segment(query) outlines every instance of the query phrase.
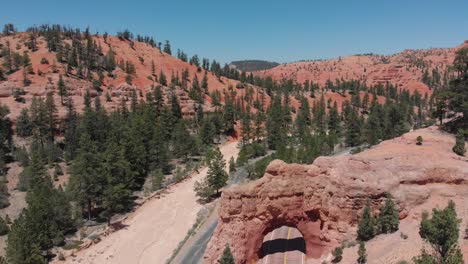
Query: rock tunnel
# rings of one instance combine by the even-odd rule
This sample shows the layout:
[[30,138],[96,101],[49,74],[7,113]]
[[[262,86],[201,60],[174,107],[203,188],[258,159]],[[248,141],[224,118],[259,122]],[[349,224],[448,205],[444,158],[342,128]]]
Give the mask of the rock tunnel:
[[[251,250],[247,251],[246,259],[250,260],[255,262],[263,258],[266,254],[275,252],[268,252],[265,247],[270,244],[264,242],[265,237],[272,234],[275,230],[279,230],[283,227],[288,227],[297,230],[300,234],[300,239],[293,241],[298,245],[289,245],[295,247],[288,249],[301,251],[308,257],[317,258],[321,256],[323,248],[319,237],[321,226],[321,222],[317,215],[303,216],[297,217],[291,217],[288,219],[284,219],[280,217],[265,222],[257,226],[257,231],[250,234],[250,238],[246,247]],[[283,236],[281,239],[285,239]]]
[[[410,139],[402,138],[386,142],[386,148],[392,150],[405,149],[404,154],[392,153],[375,148],[352,156],[342,157],[319,157],[310,165],[287,164],[279,160],[271,162],[262,178],[249,183],[224,190],[220,200],[218,225],[205,251],[203,263],[217,263],[226,245],[230,247],[235,259],[236,264],[251,263],[262,258],[262,245],[265,236],[277,228],[284,226],[296,228],[304,237],[306,258],[319,258],[328,253],[345,239],[347,235],[355,236],[355,230],[362,208],[369,202],[374,213],[378,211],[387,194],[391,194],[400,213],[400,219],[407,217],[409,210],[415,206],[424,203],[431,196],[430,183],[453,185],[460,183],[466,188],[467,167],[466,161],[453,159],[454,154],[434,160],[432,152],[422,152],[414,143],[415,134]],[[434,148],[440,148],[440,143],[434,142]],[[445,144],[447,151],[451,153],[449,144]],[[447,164],[451,164],[450,170],[446,169]]]

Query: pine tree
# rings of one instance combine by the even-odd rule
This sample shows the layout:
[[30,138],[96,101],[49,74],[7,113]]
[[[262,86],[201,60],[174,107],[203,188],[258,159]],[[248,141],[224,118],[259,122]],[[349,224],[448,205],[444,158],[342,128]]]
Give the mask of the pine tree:
[[168,145],[166,137],[167,132],[166,131],[166,127],[161,122],[157,122],[154,134],[152,138],[149,143],[150,148],[149,153],[149,162],[151,170],[161,169],[163,173],[171,173],[171,167],[169,163],[170,155],[168,148]]
[[186,122],[182,120],[178,122],[177,121],[173,134],[173,143],[174,141],[173,149],[175,157],[181,157],[185,159],[194,151],[195,143],[193,138],[190,134],[185,123]]
[[67,88],[63,79],[62,75],[59,75],[59,80],[57,86],[58,84],[58,92],[61,98],[61,104],[64,105],[64,97],[68,96],[68,93]]
[[152,179],[151,183],[152,183],[151,187],[152,191],[155,191],[161,189],[163,186],[164,179],[164,175],[161,169],[157,169],[151,173],[151,179]]
[[53,96],[50,92],[46,97],[45,106],[45,112],[46,124],[47,136],[49,140],[53,141],[57,130],[58,118],[58,114],[57,116],[58,111],[55,104]]
[[66,105],[67,109],[67,113],[64,120],[64,134],[65,152],[65,156],[66,160],[73,160],[76,155],[76,151],[79,147],[78,122],[78,116],[74,108],[73,102],[70,97]]
[[[443,209],[433,209],[432,214],[432,218],[429,218],[429,214],[425,212],[422,218],[419,232],[420,236],[426,241],[430,243],[435,252],[432,258],[424,254],[420,257],[427,259],[440,260],[440,262],[433,262],[438,263],[463,264],[463,257],[460,249],[458,245],[459,227],[461,220],[457,218],[456,210],[453,201],[450,201],[447,207]],[[420,262],[416,261],[416,263],[424,263]]]
[[37,153],[33,152],[30,166],[31,168],[31,178],[29,184],[29,189],[26,198],[28,206],[20,215],[13,225],[10,232],[6,250],[8,259],[12,263],[18,264],[29,263],[45,263],[39,251],[48,251],[53,246],[58,246],[63,244],[63,231],[74,227],[70,215],[70,210],[68,202],[66,198],[60,190],[54,189],[50,177],[44,167]]
[[171,55],[172,55],[170,42],[167,40],[166,41],[164,46],[164,50],[163,51],[168,54]]
[[338,111],[338,109],[336,101],[335,101],[332,108],[330,109],[329,114],[328,123],[328,127],[330,131],[335,133],[338,136],[340,136],[341,132],[341,128],[340,124],[341,120]]
[[311,122],[310,109],[308,101],[306,98],[302,98],[301,101],[301,106],[300,106],[298,114],[296,118],[296,132],[297,136],[301,139],[304,139],[307,134],[308,136],[310,132],[309,129]]
[[205,73],[201,83],[201,87],[206,95],[207,93],[208,95],[208,80],[207,73],[205,70]]
[[347,145],[353,147],[357,146],[361,144],[361,121],[356,111],[357,110],[352,110],[347,120],[346,121],[346,125],[347,127],[345,137],[345,141]]
[[453,67],[456,72],[457,78],[453,79],[450,83],[448,91],[446,92],[448,101],[448,105],[449,109],[455,112],[461,112],[463,116],[462,121],[465,126],[467,125],[468,121],[468,57],[468,48],[465,47],[458,50],[455,58]]
[[266,127],[268,147],[273,150],[277,149],[281,145],[284,143],[287,137],[287,132],[284,128],[283,124],[283,109],[281,103],[281,99],[278,95],[272,99],[272,103],[267,113],[266,123]]
[[375,230],[375,221],[371,213],[370,204],[369,200],[364,208],[361,218],[358,224],[358,229],[357,231],[358,239],[362,241],[367,241],[374,237],[376,233]]
[[236,172],[237,168],[236,167],[236,163],[233,156],[232,158],[231,156],[231,158],[229,162],[229,172],[231,173]]
[[215,148],[213,155],[213,157],[210,162],[208,171],[207,176],[207,180],[210,187],[211,188],[217,193],[219,193],[219,189],[225,186],[227,182],[228,178],[228,175],[225,170],[225,161],[223,160],[223,156],[220,151],[219,148]]
[[23,108],[17,120],[17,124],[16,129],[17,135],[21,137],[28,137],[32,135],[32,125],[31,120],[29,114],[28,108]]
[[245,145],[249,144],[251,140],[252,136],[251,117],[250,112],[250,108],[249,106],[247,110],[243,115],[241,121],[242,131],[241,129],[242,144]]
[[164,86],[167,86],[167,80],[166,76],[162,70],[161,69],[159,76],[159,83]]
[[112,48],[111,46],[106,56],[105,67],[108,72],[111,72],[116,68],[115,53]]
[[461,129],[459,129],[456,136],[456,142],[453,148],[452,147],[453,152],[460,156],[464,156],[465,152],[466,152],[465,148],[465,144],[464,131]]
[[333,260],[332,258],[332,263],[339,263],[342,259],[343,249],[340,245],[340,247],[336,247],[332,252]]
[[[7,154],[11,149],[13,145],[13,140],[12,138],[13,134],[12,127],[12,123],[8,116],[10,112],[8,107],[0,104],[0,148],[4,151],[6,151],[2,154]],[[0,168],[1,172],[2,168]]]
[[216,128],[212,121],[209,119],[204,119],[201,126],[199,134],[200,137],[202,142],[206,145],[209,145],[213,143],[213,140],[216,134]]
[[4,235],[8,234],[8,233],[10,230],[5,220],[1,217],[0,218],[0,236],[4,236]]
[[86,208],[87,214],[87,218],[91,220],[93,206],[96,201],[102,194],[102,188],[105,182],[102,165],[103,165],[102,157],[99,153],[96,145],[87,133],[83,133],[79,141],[80,147],[72,165],[71,172],[70,182],[67,187],[73,198],[76,201],[84,208]]
[[225,99],[225,103],[223,115],[224,125],[224,129],[225,133],[229,134],[233,132],[234,128],[234,123],[236,118],[235,115],[235,109],[233,104],[233,100],[228,96],[226,96]]
[[382,131],[381,114],[380,107],[376,105],[373,105],[370,112],[365,124],[364,129],[364,133],[365,141],[370,145],[374,145],[378,143],[381,138],[382,140]]
[[378,219],[379,229],[380,233],[392,233],[397,231],[399,227],[399,214],[392,199],[391,195],[388,195],[386,199],[385,203],[380,209],[380,213]]
[[28,54],[28,52],[24,51],[22,61],[23,59],[23,67],[27,67],[31,62],[30,58]]
[[357,260],[358,264],[363,264],[367,263],[367,255],[365,245],[363,241],[360,241],[359,244],[358,254],[358,258]]
[[[10,195],[8,189],[6,182],[6,178],[5,177],[1,177],[0,180],[0,209],[2,209],[7,207],[10,205],[9,198]],[[4,171],[0,171],[0,175],[3,174],[5,174],[5,171],[3,170],[4,166],[4,157],[2,157],[2,150],[0,150],[0,170],[2,170]]]
[[105,176],[106,180],[103,192],[102,199],[103,207],[106,211],[108,222],[110,224],[112,214],[116,212],[122,211],[128,206],[134,179],[136,173],[131,169],[129,161],[124,157],[124,150],[115,143],[111,143],[108,147],[104,156],[103,172]]
[[171,97],[171,110],[172,114],[175,119],[174,121],[178,121],[178,120],[182,119],[182,112],[177,95],[174,92]]
[[222,255],[219,261],[217,262],[220,264],[235,264],[235,261],[231,251],[229,245],[226,245]]

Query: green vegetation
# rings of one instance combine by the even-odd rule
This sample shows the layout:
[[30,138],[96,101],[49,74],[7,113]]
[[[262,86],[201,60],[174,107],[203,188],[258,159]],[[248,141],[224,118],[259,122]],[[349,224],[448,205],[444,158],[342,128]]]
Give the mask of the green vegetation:
[[336,247],[332,252],[333,260],[332,258],[332,263],[337,263],[341,262],[342,259],[343,249],[342,247]]
[[416,145],[420,145],[419,146],[423,144],[423,138],[420,136],[419,135],[416,139]]
[[366,206],[365,206],[363,211],[362,216],[359,222],[358,227],[357,235],[359,240],[364,241],[370,240],[372,238],[376,235],[375,224],[376,226],[376,221],[373,216],[372,216],[369,202],[367,202]]
[[432,218],[430,218],[428,213],[424,211],[419,232],[420,236],[431,245],[433,253],[431,254],[424,249],[422,251],[421,255],[415,258],[414,257],[414,262],[418,264],[428,263],[447,264],[459,264],[463,263],[463,256],[458,244],[460,219],[458,220],[454,202],[450,201],[447,207],[443,209],[433,209],[432,214]]
[[392,233],[396,232],[399,228],[399,214],[392,199],[390,195],[388,195],[384,204],[380,209],[380,213],[377,219],[378,223],[378,229],[379,233]]
[[216,147],[212,154],[211,158],[208,162],[208,170],[207,177],[201,182],[196,182],[194,187],[197,195],[202,201],[209,201],[215,195],[219,195],[219,189],[225,186],[228,179],[228,175],[225,170],[225,162],[221,153],[219,149]]
[[465,152],[466,154],[465,143],[465,134],[464,130],[460,129],[459,129],[457,134],[456,137],[456,142],[452,150],[453,150],[453,152],[460,156],[464,156]]
[[[23,168],[18,185],[19,190],[27,191],[28,207],[12,225],[8,241],[7,252],[8,260],[12,263],[38,263],[53,246],[61,246],[64,242],[64,234],[76,228],[83,218],[110,222],[114,214],[128,211],[132,206],[132,193],[142,188],[146,178],[151,176],[151,190],[158,190],[167,184],[165,174],[172,173],[174,168],[171,164],[171,160],[179,160],[188,165],[193,157],[204,155],[210,143],[204,144],[200,138],[200,128],[196,125],[196,121],[183,119],[179,103],[176,97],[169,95],[170,104],[166,105],[160,89],[156,88],[146,96],[146,101],[135,100],[138,94],[134,93],[129,107],[123,103],[116,112],[109,113],[104,110],[98,96],[92,103],[89,94],[85,94],[83,114],[79,114],[75,111],[73,103],[70,99],[65,100],[67,111],[63,123],[58,123],[57,110],[49,94],[46,99],[34,97],[29,108],[23,111],[19,129],[21,136],[28,138],[32,141],[30,149],[18,148],[14,156],[21,164]],[[227,179],[221,153],[217,149],[212,156],[207,182],[215,195],[225,184]],[[8,109],[2,106],[0,113],[6,118],[1,119],[0,125],[3,146],[1,149],[3,164],[8,160],[6,155],[11,152],[11,123],[7,117]],[[65,191],[52,187],[52,179],[57,179],[63,172],[59,164],[66,160],[69,165],[70,179]],[[222,108],[206,117],[206,120],[219,120],[213,133],[204,136],[207,142],[213,142],[213,138],[224,130]],[[55,169],[53,177],[45,169],[46,164]],[[63,133],[63,141],[57,143],[56,134]],[[7,188],[0,188],[3,193]],[[8,201],[6,192],[4,198]]]
[[41,251],[50,249],[54,246],[59,246],[63,245],[65,231],[73,228],[75,224],[73,220],[71,207],[65,194],[62,190],[53,188],[52,183],[38,154],[33,152],[30,164],[32,177],[29,180],[29,186],[26,199],[28,204],[27,209],[23,210],[18,219],[13,223],[8,239],[6,252],[9,263],[40,263],[45,262],[41,254]]
[[231,252],[229,245],[226,245],[222,255],[219,261],[217,262],[220,264],[234,264],[235,262],[234,258]]
[[468,48],[465,47],[458,50],[453,65],[454,78],[449,83],[448,87],[439,90],[436,96],[437,106],[433,114],[437,116],[442,124],[442,120],[448,111],[452,111],[451,117],[459,113],[442,127],[451,132],[455,133],[462,129],[468,129],[468,52]]
[[357,263],[359,264],[363,264],[367,263],[367,255],[365,245],[366,244],[362,241],[360,241],[359,246],[358,252],[358,256]]
[[230,64],[235,66],[238,70],[242,71],[247,72],[257,71],[270,69],[280,65],[279,63],[260,60],[244,60],[240,61],[232,61]]
[[394,203],[390,195],[387,195],[385,202],[380,208],[380,212],[377,218],[374,218],[371,212],[370,202],[368,201],[365,206],[360,220],[358,224],[358,232],[357,230],[358,239],[362,241],[367,241],[371,239],[375,236],[379,234],[394,233],[399,229],[399,215]]
[[3,236],[9,233],[10,230],[8,224],[6,220],[4,220],[1,216],[0,219],[0,236]]

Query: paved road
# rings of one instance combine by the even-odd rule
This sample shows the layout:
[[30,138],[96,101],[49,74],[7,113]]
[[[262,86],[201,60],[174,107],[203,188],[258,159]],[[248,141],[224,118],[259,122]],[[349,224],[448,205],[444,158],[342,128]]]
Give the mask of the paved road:
[[[217,225],[218,214],[216,205],[216,208],[195,235],[188,239],[177,255],[170,263],[179,264],[201,264],[207,245]],[[305,256],[298,251],[294,251],[292,252],[288,252],[284,255],[279,253],[263,257],[265,262],[259,262],[262,263],[271,264],[278,263],[284,263],[285,256],[286,254],[286,263],[305,263]],[[243,166],[232,176],[228,185],[229,186],[242,183],[247,179],[248,173]],[[276,229],[280,231],[274,235],[274,239],[286,239],[288,235],[288,227],[284,227],[283,229]],[[349,155],[351,148],[346,148],[334,154],[333,156],[344,156]],[[298,230],[291,227],[291,232],[290,234],[293,239],[301,236]],[[248,162],[251,164],[255,163],[259,158]],[[276,262],[275,259],[284,260],[281,262]],[[293,244],[298,242],[297,240],[293,240]],[[264,238],[268,240],[268,235]],[[269,260],[270,256],[274,260]]]
[[[208,243],[216,228],[218,221],[218,203],[210,216],[203,224],[194,236],[190,237],[173,260],[171,263],[178,264],[198,264],[202,263],[204,253],[206,249]],[[228,187],[237,184],[239,184],[247,180],[248,173],[244,167],[240,167],[242,168],[238,168],[237,172],[232,175],[228,183]],[[256,160],[249,161],[250,164],[255,162],[259,159],[254,159]]]
[[263,264],[303,264],[305,261],[305,242],[300,233],[297,229],[285,226],[279,228],[274,230],[265,236],[262,246],[261,253],[262,251],[262,257],[258,263]]

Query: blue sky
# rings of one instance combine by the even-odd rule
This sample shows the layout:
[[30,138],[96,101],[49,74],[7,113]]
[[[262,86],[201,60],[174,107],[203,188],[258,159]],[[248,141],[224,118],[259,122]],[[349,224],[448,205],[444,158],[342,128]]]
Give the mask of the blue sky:
[[329,58],[354,54],[372,52],[382,54],[390,54],[408,48],[453,47],[468,39],[468,1],[441,0],[405,0],[337,0],[317,1],[311,0],[263,1],[255,0],[219,1],[209,0],[123,1],[85,0],[75,1],[57,0],[25,1],[15,0],[2,2],[0,10],[0,24],[11,22],[23,30],[30,25],[46,23],[56,23],[83,28],[89,26],[93,31],[114,33],[127,28],[136,33],[153,36],[159,41],[170,40],[174,50],[180,48],[190,55],[195,54],[224,62],[241,59],[261,59],[285,62],[307,59]]

